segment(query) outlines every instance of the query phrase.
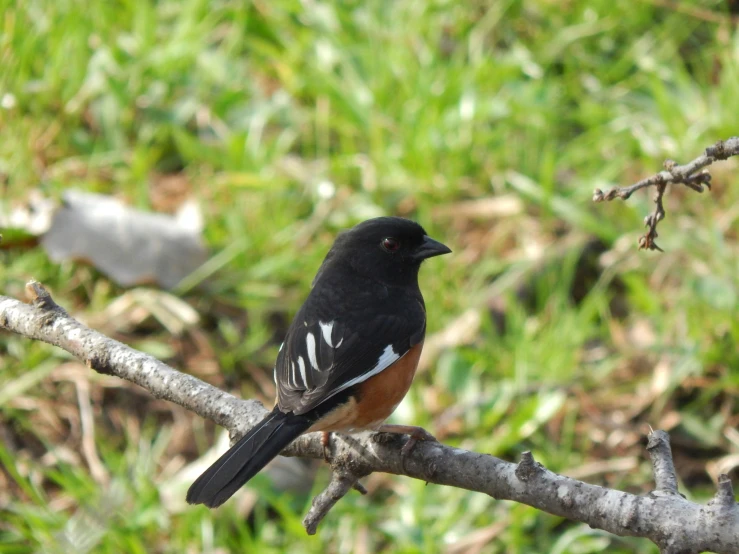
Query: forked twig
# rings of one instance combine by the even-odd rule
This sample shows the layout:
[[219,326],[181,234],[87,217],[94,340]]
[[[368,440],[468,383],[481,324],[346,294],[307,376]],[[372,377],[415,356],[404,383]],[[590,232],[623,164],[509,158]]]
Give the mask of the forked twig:
[[719,141],[705,150],[704,154],[684,165],[678,165],[672,160],[666,160],[664,164],[664,170],[648,178],[642,180],[628,187],[615,187],[605,192],[596,188],[593,195],[593,202],[609,201],[618,198],[626,200],[635,192],[644,188],[655,186],[657,190],[655,197],[656,209],[643,220],[648,229],[645,235],[639,237],[639,248],[662,251],[655,241],[658,235],[656,228],[659,222],[665,218],[665,210],[663,204],[663,198],[668,184],[682,184],[694,191],[700,193],[711,188],[711,176],[704,168],[720,160],[725,160],[732,156],[739,155],[739,137],[733,137],[723,141]]

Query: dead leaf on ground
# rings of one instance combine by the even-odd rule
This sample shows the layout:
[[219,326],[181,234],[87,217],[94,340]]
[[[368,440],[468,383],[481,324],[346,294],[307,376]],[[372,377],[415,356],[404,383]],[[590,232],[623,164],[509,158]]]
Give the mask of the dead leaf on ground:
[[207,253],[201,239],[202,219],[196,206],[191,203],[185,203],[175,216],[146,212],[129,207],[112,197],[72,190],[65,193],[62,205],[54,215],[51,227],[42,238],[41,242],[51,258],[57,262],[69,259],[79,259],[86,260],[119,284],[125,286],[147,283],[156,283],[166,288],[171,288],[205,261]]

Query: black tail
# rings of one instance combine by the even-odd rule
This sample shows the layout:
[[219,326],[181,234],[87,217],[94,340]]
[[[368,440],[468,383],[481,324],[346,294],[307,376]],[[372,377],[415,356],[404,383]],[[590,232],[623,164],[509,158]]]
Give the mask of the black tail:
[[187,492],[186,501],[191,504],[204,504],[211,508],[220,506],[296,438],[310,427],[313,422],[312,418],[283,413],[276,408],[253,428],[201,475],[196,480]]

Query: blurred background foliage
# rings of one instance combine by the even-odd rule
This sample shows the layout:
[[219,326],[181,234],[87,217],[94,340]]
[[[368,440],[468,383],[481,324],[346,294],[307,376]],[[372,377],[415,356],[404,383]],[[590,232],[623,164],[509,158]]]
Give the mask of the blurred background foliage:
[[[738,350],[739,330],[739,183],[736,159],[715,165],[712,193],[670,190],[659,242],[665,254],[636,251],[643,218],[652,209],[651,192],[607,204],[591,204],[592,189],[628,184],[658,171],[665,157],[687,162],[717,140],[737,134],[739,102],[739,32],[725,0],[409,1],[149,1],[0,0],[0,184],[4,211],[27,201],[32,190],[57,201],[68,187],[115,196],[140,209],[174,213],[186,198],[198,202],[210,260],[170,292],[148,287],[123,288],[83,262],[52,263],[41,247],[5,241],[0,268],[1,293],[22,298],[24,282],[33,276],[50,287],[59,303],[96,328],[241,396],[272,402],[271,368],[281,337],[337,231],[369,217],[390,213],[415,218],[455,253],[427,263],[420,277],[430,311],[425,365],[394,420],[423,425],[444,442],[514,460],[529,448],[549,469],[606,486],[643,494],[653,485],[643,446],[648,425],[670,430],[684,494],[701,501],[713,494],[712,479],[723,470],[739,478]],[[343,498],[312,538],[299,524],[313,493],[328,479],[325,467],[297,479],[263,477],[217,512],[183,505],[184,492],[197,471],[188,466],[209,449],[220,430],[123,382],[92,373],[57,349],[6,334],[0,337],[0,551],[5,552],[530,552],[657,552],[644,541],[619,538],[518,505],[463,491],[382,475],[366,479],[372,494]]]

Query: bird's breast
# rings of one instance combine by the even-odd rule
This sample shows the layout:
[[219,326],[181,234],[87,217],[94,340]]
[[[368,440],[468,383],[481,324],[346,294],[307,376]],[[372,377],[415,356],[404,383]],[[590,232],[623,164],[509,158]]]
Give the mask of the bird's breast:
[[377,428],[391,415],[408,392],[414,377],[422,349],[423,343],[417,343],[403,357],[376,375],[359,384],[356,395],[350,398],[348,402],[337,407],[313,426],[309,431],[357,431]]

